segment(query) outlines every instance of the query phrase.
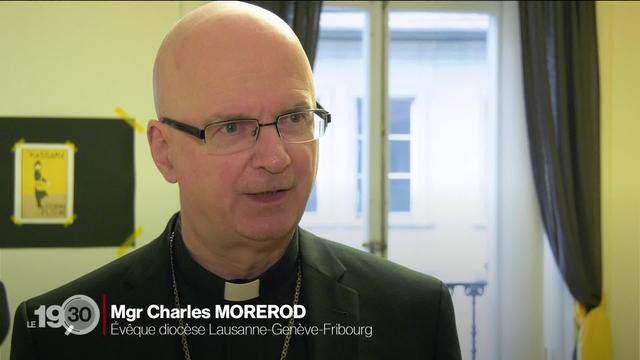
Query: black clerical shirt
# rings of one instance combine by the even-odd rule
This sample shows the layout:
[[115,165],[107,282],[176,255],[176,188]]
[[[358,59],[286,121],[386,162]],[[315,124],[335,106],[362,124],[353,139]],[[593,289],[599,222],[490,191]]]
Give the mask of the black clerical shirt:
[[[204,325],[215,332],[221,330],[227,334],[233,329],[238,330],[240,326],[248,330],[250,326],[265,326],[270,332],[273,328],[277,331],[288,324],[288,319],[215,319],[215,305],[252,304],[274,304],[279,305],[292,304],[300,255],[297,230],[281,258],[259,277],[260,281],[259,296],[254,299],[241,302],[232,302],[224,299],[225,280],[206,270],[191,257],[183,241],[179,221],[176,227],[174,242],[175,249],[176,279],[182,308],[188,305],[197,308],[211,308],[211,318],[206,320],[185,320],[185,324],[194,325]],[[285,336],[271,333],[264,335],[207,335],[187,336],[192,360],[207,359],[258,359],[271,360],[280,358]],[[306,342],[303,336],[293,334],[291,339],[286,359],[305,359]],[[303,323],[304,319],[296,319],[295,325]],[[277,321],[282,326],[273,326]],[[251,281],[256,279],[246,279],[243,281]]]
[[[301,324],[342,328],[344,332],[292,337],[290,359],[405,359],[460,360],[460,355],[452,301],[446,286],[438,280],[357,250],[335,243],[298,229],[283,257],[270,269],[263,274],[262,294],[254,303],[290,304],[294,286],[296,257],[303,263],[301,304],[306,306],[307,313]],[[184,358],[180,336],[123,334],[119,328],[133,326],[137,329],[170,324],[175,328],[178,322],[173,316],[160,319],[143,316],[133,322],[118,316],[109,316],[92,332],[82,336],[68,335],[59,327],[33,327],[38,309],[55,304],[62,304],[70,298],[82,294],[98,301],[106,299],[106,306],[126,305],[129,310],[141,311],[155,303],[172,309],[174,305],[169,256],[169,240],[174,232],[174,263],[183,307],[211,308],[224,303],[223,280],[204,270],[191,258],[174,226],[177,214],[170,221],[164,233],[151,243],[68,284],[21,303],[16,313],[12,341],[12,360],[73,359],[135,359],[174,360]],[[196,335],[188,337],[192,359],[279,359],[284,336],[228,336]],[[249,324],[263,320],[231,321],[185,319],[185,325],[204,325],[197,322]],[[364,327],[368,329],[367,334],[354,332]]]

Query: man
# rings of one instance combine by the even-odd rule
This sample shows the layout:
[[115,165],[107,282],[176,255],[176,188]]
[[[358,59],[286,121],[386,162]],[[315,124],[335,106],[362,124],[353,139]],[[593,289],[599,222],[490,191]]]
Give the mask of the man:
[[[271,13],[244,3],[210,3],[185,16],[167,35],[158,52],[154,70],[154,94],[158,120],[148,124],[148,138],[154,162],[166,180],[179,186],[181,211],[170,220],[164,233],[150,244],[63,287],[22,303],[17,311],[12,344],[12,359],[58,358],[285,359],[460,359],[460,354],[451,299],[446,287],[439,281],[368,254],[327,241],[298,228],[317,171],[318,140],[331,118],[328,113],[316,107],[311,68],[297,37],[286,24]],[[105,328],[81,336],[69,335],[57,328],[26,328],[41,305],[62,304],[77,293],[99,300],[104,293],[106,302],[145,309],[154,303],[169,308],[210,308],[223,304],[305,306],[305,316],[300,318],[238,319],[201,319],[185,317],[168,320],[173,325],[187,326],[215,323],[223,332],[215,335],[188,334],[124,336],[113,318],[103,319]],[[272,330],[292,325],[301,332],[237,335],[224,329],[255,329],[265,324]],[[159,321],[143,317],[133,324],[142,332]],[[309,334],[314,325],[324,333]],[[77,331],[66,324],[67,333]]]

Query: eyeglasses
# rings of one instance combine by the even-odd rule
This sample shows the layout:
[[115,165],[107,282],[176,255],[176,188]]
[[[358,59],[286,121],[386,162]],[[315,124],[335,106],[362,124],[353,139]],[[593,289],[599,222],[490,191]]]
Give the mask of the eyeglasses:
[[328,125],[331,121],[331,114],[327,111],[320,109],[309,109],[300,111],[279,115],[273,123],[261,124],[255,119],[241,119],[215,122],[207,125],[202,129],[168,118],[160,118],[160,122],[201,139],[205,143],[208,154],[228,154],[245,150],[251,148],[257,140],[261,127],[274,125],[279,136],[285,143],[305,143],[319,139],[325,132]]

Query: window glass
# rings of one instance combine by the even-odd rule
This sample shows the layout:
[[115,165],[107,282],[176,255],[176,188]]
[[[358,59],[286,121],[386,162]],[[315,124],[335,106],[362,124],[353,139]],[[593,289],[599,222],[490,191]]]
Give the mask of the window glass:
[[313,212],[317,211],[317,196],[316,185],[314,184],[308,200],[306,206],[305,211],[308,212]]
[[410,207],[411,194],[410,193],[410,181],[407,179],[390,179],[390,211],[397,212],[407,212],[411,210]]
[[316,185],[304,215],[301,221],[301,226],[320,236],[363,250],[362,244],[366,241],[366,219],[361,214],[365,197],[361,196],[367,185],[366,170],[365,150],[366,126],[363,121],[367,93],[366,89],[367,57],[363,40],[367,27],[367,14],[365,10],[340,8],[325,5],[321,14],[319,39],[314,68],[315,89],[318,100],[332,115],[332,121],[328,126],[326,134],[320,139],[319,162]]
[[413,99],[393,98],[390,101],[390,133],[395,134],[409,134],[411,129],[410,114],[410,109]]
[[[488,281],[489,253],[495,214],[489,211],[492,207],[493,182],[496,166],[490,155],[494,136],[490,133],[492,120],[488,118],[489,70],[487,37],[490,16],[464,13],[389,11],[389,87],[390,133],[388,258],[418,271],[435,276],[449,284],[458,284],[453,296],[463,357],[468,359],[473,342],[478,360],[492,358],[490,307],[486,296],[471,297],[472,289]],[[475,320],[476,332],[471,336],[471,327]]]
[[493,355],[490,304],[485,296],[472,297],[474,285],[488,288],[489,250],[495,217],[492,211],[496,165],[491,156],[495,136],[491,133],[493,119],[489,119],[490,83],[496,79],[489,69],[488,38],[490,23],[489,15],[465,13],[414,11],[389,11],[389,69],[387,83],[389,120],[387,160],[381,157],[385,154],[369,151],[369,121],[380,121],[380,116],[369,117],[367,52],[368,20],[367,10],[343,8],[326,3],[323,8],[314,74],[317,95],[322,105],[332,113],[332,122],[320,143],[320,157],[317,182],[300,225],[319,235],[360,249],[367,242],[369,178],[383,175],[369,172],[368,163],[388,160],[388,237],[387,258],[417,271],[436,276],[455,288],[453,298],[463,359],[471,359],[472,347],[475,359],[492,359]]
[[406,140],[390,140],[390,172],[399,172],[410,173],[410,141]]

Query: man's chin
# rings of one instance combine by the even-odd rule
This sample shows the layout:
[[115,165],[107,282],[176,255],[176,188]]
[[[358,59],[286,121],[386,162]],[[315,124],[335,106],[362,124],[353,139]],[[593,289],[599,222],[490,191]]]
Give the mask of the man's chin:
[[294,233],[297,224],[293,222],[282,223],[274,222],[261,222],[249,225],[247,224],[239,231],[244,237],[258,242],[281,241],[288,241]]

